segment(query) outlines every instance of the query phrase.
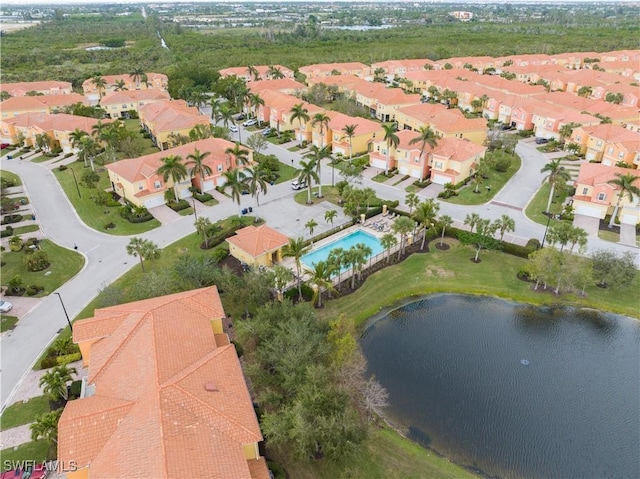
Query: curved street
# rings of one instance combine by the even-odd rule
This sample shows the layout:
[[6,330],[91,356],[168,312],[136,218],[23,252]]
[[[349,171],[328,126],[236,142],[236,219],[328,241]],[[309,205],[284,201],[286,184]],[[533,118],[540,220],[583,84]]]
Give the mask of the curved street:
[[[81,222],[47,164],[38,164],[27,161],[2,159],[2,168],[19,175],[45,237],[67,248],[72,248],[75,243],[86,260],[84,268],[58,290],[72,319],[96,296],[101,288],[113,282],[139,261],[125,253],[129,237],[108,235],[89,228]],[[59,300],[54,294],[41,299],[33,309],[21,318],[16,328],[0,340],[1,354],[1,408],[11,403],[12,394],[43,351],[67,323]],[[455,225],[460,226],[468,213],[475,212],[486,218],[495,219],[506,213],[516,221],[516,231],[511,235],[505,235],[505,240],[525,244],[530,237],[542,240],[545,227],[526,219],[523,209],[541,184],[544,177],[539,171],[548,160],[532,146],[520,141],[516,150],[522,159],[522,167],[490,203],[476,206],[463,206],[440,202],[440,213],[450,215],[455,221]],[[292,198],[295,193],[286,182],[270,188],[255,213],[289,236],[305,235],[304,222],[314,216],[319,224],[318,233],[329,228],[323,220],[324,211],[334,206],[324,204],[308,207],[296,204]],[[139,235],[164,247],[195,231],[192,216],[185,216],[146,233]],[[238,206],[229,199],[217,205],[197,210],[198,216],[207,216],[214,222],[238,213]],[[404,202],[406,191],[363,178],[361,186],[372,187],[380,197]],[[268,143],[265,153],[276,155],[284,164],[298,166],[302,156],[279,146]],[[589,237],[588,252],[607,247],[617,252],[632,251],[637,257],[638,249]],[[331,184],[331,168],[325,159],[322,171],[323,184]],[[251,196],[242,197],[243,206],[254,206]],[[345,221],[341,212],[336,224]],[[243,129],[243,138],[247,137],[247,131]],[[340,179],[336,170],[335,181]]]

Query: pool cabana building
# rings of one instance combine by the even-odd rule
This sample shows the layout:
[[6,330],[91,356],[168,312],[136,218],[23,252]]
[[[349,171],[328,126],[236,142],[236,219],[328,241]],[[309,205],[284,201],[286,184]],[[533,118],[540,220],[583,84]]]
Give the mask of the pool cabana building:
[[238,260],[251,266],[271,266],[282,261],[283,256],[282,249],[289,244],[289,237],[266,225],[260,226],[248,226],[237,231],[235,235],[226,239],[229,245],[229,253]]

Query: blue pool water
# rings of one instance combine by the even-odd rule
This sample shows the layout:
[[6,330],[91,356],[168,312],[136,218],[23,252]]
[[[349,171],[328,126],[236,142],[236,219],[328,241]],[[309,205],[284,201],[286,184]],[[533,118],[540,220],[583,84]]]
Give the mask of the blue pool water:
[[357,230],[351,234],[327,244],[301,257],[301,261],[307,268],[312,268],[314,263],[326,260],[331,250],[338,248],[342,248],[347,250],[358,243],[362,243],[371,248],[372,252],[372,257],[384,251],[384,249],[376,237],[362,230]]

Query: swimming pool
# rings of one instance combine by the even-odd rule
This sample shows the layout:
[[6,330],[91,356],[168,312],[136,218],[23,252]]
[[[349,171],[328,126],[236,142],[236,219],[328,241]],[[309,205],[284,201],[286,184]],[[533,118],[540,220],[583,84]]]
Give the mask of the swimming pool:
[[325,261],[332,249],[341,248],[347,250],[358,243],[362,243],[371,248],[372,252],[372,256],[374,256],[384,251],[384,250],[378,238],[362,230],[357,230],[348,235],[325,245],[301,257],[302,264],[309,268],[313,268],[313,263],[317,263],[320,261]]

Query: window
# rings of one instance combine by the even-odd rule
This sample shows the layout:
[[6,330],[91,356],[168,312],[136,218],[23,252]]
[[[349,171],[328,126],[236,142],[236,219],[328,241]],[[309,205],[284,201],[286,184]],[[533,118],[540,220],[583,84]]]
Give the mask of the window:
[[155,181],[154,186],[155,189],[160,189],[161,187],[162,186],[160,181]]
[[599,193],[597,196],[598,201],[605,201],[606,199],[606,194],[604,193]]
[[437,161],[435,163],[435,168],[438,169],[442,169],[443,164],[441,163],[443,162]]
[[222,164],[218,164],[217,166],[217,170],[218,172],[222,172],[223,170],[223,166]]
[[584,187],[582,191],[582,195],[588,195],[588,191],[590,190],[586,187]]
[[143,185],[141,182],[138,186],[138,188],[140,191],[143,190]]
[[608,152],[609,154],[613,154],[614,150],[614,148],[613,147],[609,147]]
[[602,145],[602,141],[597,141],[597,145],[596,143],[597,147],[603,146]]
[[619,152],[618,157],[620,159],[624,158],[624,152]]
[[581,141],[581,136],[576,136],[576,141],[579,142]]

